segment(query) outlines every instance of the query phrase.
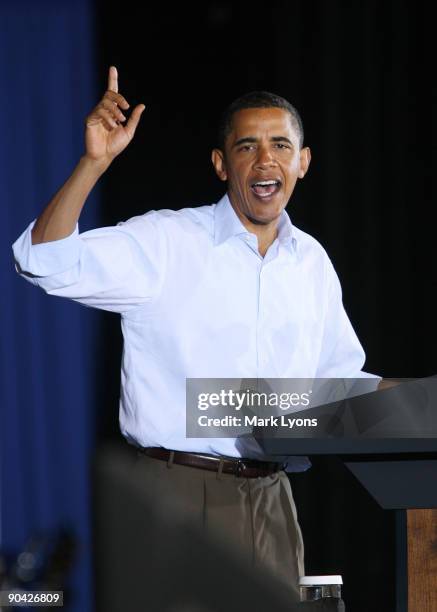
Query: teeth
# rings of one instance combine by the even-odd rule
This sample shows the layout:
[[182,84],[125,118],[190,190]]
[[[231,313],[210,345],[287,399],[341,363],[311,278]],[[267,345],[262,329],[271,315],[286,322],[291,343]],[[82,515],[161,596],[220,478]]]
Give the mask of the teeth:
[[270,185],[274,184],[274,185],[278,184],[279,181],[273,180],[269,180],[265,181],[260,181],[254,184],[257,185]]

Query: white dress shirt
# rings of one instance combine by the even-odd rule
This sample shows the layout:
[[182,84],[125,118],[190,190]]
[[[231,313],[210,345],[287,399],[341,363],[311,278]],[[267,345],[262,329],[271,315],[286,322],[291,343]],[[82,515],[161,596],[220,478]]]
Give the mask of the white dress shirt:
[[[186,378],[350,378],[363,376],[364,353],[343,307],[339,280],[323,247],[312,237],[293,226],[286,211],[282,212],[277,237],[263,259],[258,252],[257,237],[245,230],[226,195],[216,204],[178,210],[151,211],[114,226],[99,228],[79,234],[77,229],[65,239],[31,245],[33,221],[13,245],[18,272],[51,295],[69,298],[88,306],[120,313],[124,342],[121,377],[120,422],[121,432],[131,444],[142,446],[161,446],[170,449],[236,456],[242,456],[234,438],[186,438],[185,392]],[[293,458],[289,471],[305,470],[309,463],[305,458]],[[261,457],[260,449],[249,447],[244,456]]]

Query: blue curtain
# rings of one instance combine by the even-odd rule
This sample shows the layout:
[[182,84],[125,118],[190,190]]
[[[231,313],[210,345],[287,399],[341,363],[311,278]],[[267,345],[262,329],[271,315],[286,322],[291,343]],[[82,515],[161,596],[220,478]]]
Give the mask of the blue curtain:
[[[95,312],[44,294],[18,277],[14,270],[11,245],[31,220],[36,217],[75,166],[83,150],[83,120],[101,94],[95,72],[93,8],[91,1],[3,1],[0,6],[0,58],[1,102],[0,161],[1,241],[1,383],[0,387],[1,509],[1,550],[10,553],[20,550],[29,536],[39,530],[53,531],[65,526],[73,531],[79,545],[71,577],[71,587],[74,597],[70,610],[92,611],[92,575],[89,465],[95,438],[96,414],[94,379],[98,320]],[[93,194],[81,223],[81,231],[96,226],[98,196]]]

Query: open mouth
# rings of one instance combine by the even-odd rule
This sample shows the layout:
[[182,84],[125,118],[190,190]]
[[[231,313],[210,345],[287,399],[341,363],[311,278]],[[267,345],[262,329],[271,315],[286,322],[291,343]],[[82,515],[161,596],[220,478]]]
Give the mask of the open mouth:
[[269,198],[276,194],[280,189],[282,184],[281,181],[272,179],[273,180],[265,180],[256,182],[251,185],[251,190],[258,198],[265,199]]

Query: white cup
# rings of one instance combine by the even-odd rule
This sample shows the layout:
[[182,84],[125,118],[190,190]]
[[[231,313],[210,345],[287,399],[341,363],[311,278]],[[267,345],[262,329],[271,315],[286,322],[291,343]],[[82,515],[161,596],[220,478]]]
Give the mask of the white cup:
[[341,598],[341,586],[343,583],[341,575],[324,575],[322,576],[301,576],[299,580],[300,596],[301,601],[313,601],[324,598]]

